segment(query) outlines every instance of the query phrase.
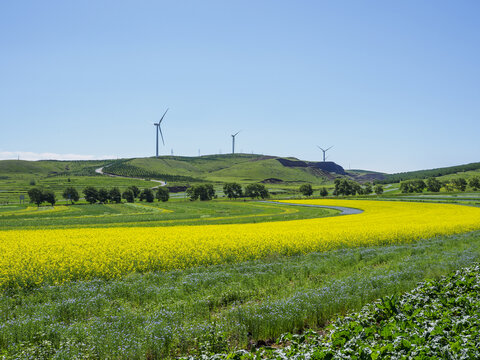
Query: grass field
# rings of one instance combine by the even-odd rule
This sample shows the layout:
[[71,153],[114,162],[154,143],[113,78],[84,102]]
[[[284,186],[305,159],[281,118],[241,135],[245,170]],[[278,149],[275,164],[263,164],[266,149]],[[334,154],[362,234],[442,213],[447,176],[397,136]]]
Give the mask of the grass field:
[[193,202],[180,200],[163,203],[156,202],[152,203],[92,204],[45,206],[40,207],[13,205],[0,207],[0,226],[1,230],[24,229],[50,229],[91,227],[89,228],[132,227],[145,227],[190,225],[255,223],[284,220],[293,220],[313,218],[336,215],[338,211],[334,210],[303,207],[293,207],[286,205],[279,205],[257,202],[231,201]]

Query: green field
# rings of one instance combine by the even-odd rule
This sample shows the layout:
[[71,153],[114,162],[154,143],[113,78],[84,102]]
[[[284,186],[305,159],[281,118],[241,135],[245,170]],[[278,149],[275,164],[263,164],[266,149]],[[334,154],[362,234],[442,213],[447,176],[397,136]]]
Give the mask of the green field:
[[[244,352],[261,347],[263,356],[302,356],[312,351],[308,341],[329,343],[323,336],[326,327],[339,316],[355,311],[379,298],[390,299],[411,290],[421,281],[440,278],[450,272],[480,261],[480,232],[424,240],[407,244],[342,249],[323,253],[289,256],[271,256],[257,261],[152,273],[135,273],[113,280],[95,279],[87,281],[75,281],[62,285],[42,285],[26,289],[9,288],[0,295],[0,359],[71,359],[75,358],[166,359],[187,356],[200,359],[237,358],[253,359],[255,352]],[[167,157],[98,162],[0,162],[0,203],[10,203],[0,206],[0,229],[10,231],[25,229],[73,229],[87,227],[105,227],[154,226],[160,229],[165,226],[248,223],[304,219],[339,215],[337,210],[303,207],[240,200],[230,201],[222,198],[222,182],[235,181],[245,184],[275,178],[283,181],[266,184],[274,198],[299,198],[298,188],[301,183],[313,183],[315,191],[324,186],[331,188],[335,176],[284,166],[274,158],[251,155],[231,156],[225,155],[196,158]],[[173,194],[169,202],[106,204],[87,204],[82,200],[76,205],[59,204],[54,207],[18,204],[18,197],[32,187],[31,183],[54,191],[59,199],[64,188],[72,185],[80,191],[87,186],[110,188],[116,186],[123,190],[132,185],[142,188],[159,186],[158,182],[124,177],[111,177],[94,173],[100,167],[138,178],[162,179],[161,174],[172,175],[169,185],[213,182],[219,198],[208,202],[186,200],[184,193]],[[384,201],[410,201],[443,202],[480,207],[479,192],[399,194],[398,184],[385,185],[385,194],[374,198]],[[359,180],[376,174],[353,169],[348,178]],[[310,334],[307,342],[285,333]],[[474,170],[466,173],[445,175],[446,179],[453,176],[472,176],[478,173]],[[275,343],[279,351],[263,347]]]
[[301,207],[293,207],[287,205],[256,202],[232,201],[193,202],[186,200],[177,201],[146,203],[102,204],[58,205],[53,208],[49,206],[43,206],[39,208],[32,206],[28,207],[17,205],[0,207],[0,228],[4,230],[12,229],[59,228],[134,226],[169,226],[237,223],[246,223],[272,221],[302,219],[338,215],[338,210]]

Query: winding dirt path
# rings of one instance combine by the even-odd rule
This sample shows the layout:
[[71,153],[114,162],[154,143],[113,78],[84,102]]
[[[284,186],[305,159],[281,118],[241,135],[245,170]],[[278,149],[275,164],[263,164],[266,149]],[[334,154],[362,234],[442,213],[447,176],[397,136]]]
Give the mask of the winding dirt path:
[[[113,177],[125,178],[132,179],[147,181],[148,180],[142,178],[135,177],[123,176],[114,174],[106,172],[105,172],[102,170],[110,165],[106,165],[106,166],[95,169],[95,173],[102,175]],[[155,189],[162,186],[166,186],[166,182],[164,181],[154,179],[150,179],[149,181],[156,182],[160,183],[160,184],[156,186],[151,188],[151,189]]]

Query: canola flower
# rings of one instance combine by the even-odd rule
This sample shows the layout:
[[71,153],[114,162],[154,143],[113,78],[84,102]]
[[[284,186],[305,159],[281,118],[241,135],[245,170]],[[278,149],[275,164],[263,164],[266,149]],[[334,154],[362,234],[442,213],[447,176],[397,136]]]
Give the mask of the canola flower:
[[466,232],[480,229],[480,208],[445,204],[367,201],[359,200],[300,200],[295,203],[351,207],[365,210],[361,214],[326,218],[246,224],[212,225],[161,227],[146,227],[0,231],[0,288],[37,286],[44,283],[56,284],[76,280],[87,280],[98,277],[105,278],[117,278],[132,272],[145,272],[187,268],[202,265],[238,262],[278,255],[289,255],[328,250],[343,247],[378,245],[405,242],[442,235]]
[[25,215],[36,214],[55,213],[59,212],[70,211],[70,208],[66,206],[60,205],[59,207],[58,205],[53,207],[51,206],[44,206],[40,207],[34,206],[29,206],[23,209],[19,210],[1,212],[0,217],[6,216],[17,215]]

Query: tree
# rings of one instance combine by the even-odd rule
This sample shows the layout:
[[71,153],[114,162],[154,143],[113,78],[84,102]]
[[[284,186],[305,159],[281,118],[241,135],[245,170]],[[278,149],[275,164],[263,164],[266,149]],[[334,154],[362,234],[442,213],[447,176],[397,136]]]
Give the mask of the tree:
[[302,184],[299,189],[300,192],[305,196],[311,196],[313,193],[313,189],[311,185],[312,184]]
[[141,191],[140,190],[137,186],[133,185],[131,186],[129,186],[128,189],[130,189],[133,193],[135,198],[137,198],[139,195]]
[[431,177],[426,180],[426,185],[427,191],[434,192],[439,192],[442,186],[442,183],[438,180],[435,178]]
[[153,202],[155,197],[154,196],[153,192],[150,188],[146,188],[142,190],[139,197],[140,201],[146,200],[148,202]]
[[158,187],[156,193],[156,197],[158,200],[159,201],[165,202],[169,200],[169,189],[165,187]]
[[194,201],[198,199],[199,195],[197,190],[196,189],[197,186],[194,185],[186,189],[186,195],[189,197],[190,201]]
[[334,181],[335,187],[334,194],[337,195],[346,195],[344,196],[352,195],[356,195],[357,193],[361,194],[362,193],[362,189],[360,185],[354,181],[343,178],[341,179],[337,179]]
[[469,185],[474,191],[478,191],[476,190],[480,189],[480,178],[478,177],[474,177],[469,180]]
[[43,195],[43,191],[39,188],[30,188],[32,189],[28,190],[28,195],[31,203],[35,203],[39,208],[39,206],[44,200]]
[[97,189],[92,186],[87,186],[89,187],[84,188],[82,192],[83,192],[85,199],[85,200],[91,204],[92,204],[96,202],[98,198],[98,193]]
[[195,185],[188,188],[186,192],[192,202],[193,201],[199,199],[202,201],[212,200],[215,196],[215,191],[212,184],[202,184],[200,185]]
[[467,184],[467,183],[466,179],[462,178],[456,178],[452,180],[453,187],[458,190],[461,191],[465,191]]
[[402,181],[400,184],[400,190],[404,193],[421,193],[426,187],[426,183],[422,180],[418,179],[416,180],[412,180]]
[[206,184],[204,185],[203,185],[205,189],[205,194],[203,199],[202,196],[201,194],[200,196],[200,200],[210,200],[214,198],[216,198],[216,196],[214,188],[212,184]]
[[323,187],[320,190],[320,196],[324,197],[328,196],[328,192],[327,188]]
[[453,191],[453,184],[447,181],[446,181],[442,183],[442,185],[448,193],[449,192]]
[[260,198],[264,199],[269,197],[270,195],[264,184],[254,183],[255,184],[250,184],[245,187],[245,196],[250,197],[253,199],[256,198]]
[[364,195],[364,190],[360,184],[356,182],[353,182],[352,186],[354,191],[354,194],[352,195],[355,195],[355,193],[359,195]]
[[384,190],[383,191],[383,186],[381,184],[377,184],[374,189],[374,190],[377,195],[381,195],[382,194]]
[[133,203],[135,198],[134,194],[132,190],[128,188],[123,192],[122,197],[124,199],[129,203]]
[[109,200],[116,203],[121,203],[121,193],[118,187],[113,187],[109,192]]
[[64,199],[69,200],[70,200],[72,204],[75,202],[79,201],[79,195],[77,190],[73,187],[68,187],[64,190],[62,195]]
[[364,185],[363,193],[366,195],[370,194],[374,191],[373,190],[372,186],[370,182],[366,182]]
[[97,193],[97,200],[101,203],[107,203],[110,198],[109,191],[104,188],[100,188]]
[[223,187],[223,191],[226,196],[230,199],[236,199],[244,195],[243,194],[242,188],[240,184],[233,182],[235,183],[225,183]]
[[51,190],[45,190],[43,193],[43,200],[49,203],[53,206],[54,206],[56,202],[55,193]]

